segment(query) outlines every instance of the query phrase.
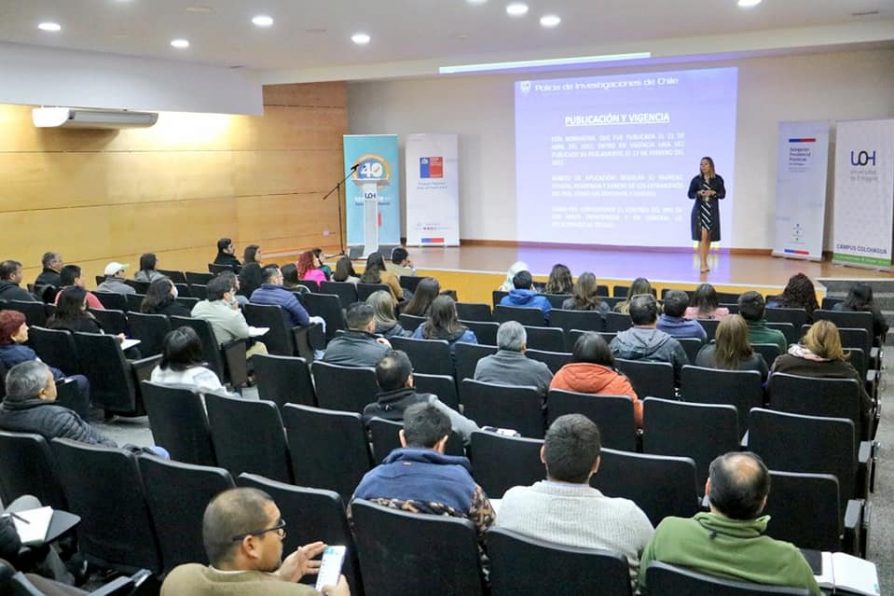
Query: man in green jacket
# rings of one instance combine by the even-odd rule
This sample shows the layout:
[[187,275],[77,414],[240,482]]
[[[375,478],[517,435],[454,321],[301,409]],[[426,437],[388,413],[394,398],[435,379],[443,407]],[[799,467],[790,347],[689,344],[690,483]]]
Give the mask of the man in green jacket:
[[808,588],[811,594],[821,594],[811,569],[797,547],[790,543],[776,540],[764,535],[770,516],[760,516],[765,507],[770,487],[770,477],[767,468],[757,455],[747,452],[731,452],[716,458],[711,464],[705,490],[710,502],[710,512],[701,512],[690,518],[667,517],[659,524],[641,559],[638,583],[641,591],[646,589],[646,570],[652,560],[689,568],[706,574],[760,584]]
[[[750,291],[741,294],[738,301],[739,307],[739,313],[746,321],[749,333],[749,343],[776,344],[780,349],[780,354],[787,354],[788,346],[786,338],[782,331],[768,327],[765,318],[765,301],[762,295],[754,291]],[[773,364],[769,361],[768,366]]]

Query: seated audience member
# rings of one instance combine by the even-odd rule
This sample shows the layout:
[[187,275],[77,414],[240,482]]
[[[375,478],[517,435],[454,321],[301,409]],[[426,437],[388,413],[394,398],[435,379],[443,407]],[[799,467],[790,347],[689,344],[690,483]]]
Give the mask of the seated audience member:
[[162,357],[160,362],[152,371],[150,381],[159,384],[187,388],[200,393],[216,393],[225,395],[229,394],[215,373],[204,365],[202,342],[193,328],[184,326],[174,329],[166,334],[163,341]]
[[341,282],[347,282],[355,285],[361,280],[354,270],[352,260],[347,256],[342,256],[337,260],[335,272],[332,275],[332,281]]
[[280,306],[288,316],[292,326],[300,326],[305,327],[313,323],[319,323],[325,327],[325,321],[320,317],[311,317],[304,308],[293,293],[283,287],[283,276],[278,266],[274,264],[264,267],[262,271],[263,284],[251,294],[250,302],[254,304]]
[[[213,498],[205,510],[202,522],[202,533],[205,550],[210,566],[193,563],[179,565],[168,574],[161,588],[161,596],[234,596],[238,595],[309,596],[320,594],[310,586],[298,583],[304,575],[319,573],[320,562],[312,560],[322,553],[326,545],[320,541],[301,546],[283,560],[282,553],[287,524],[272,498],[265,492],[252,488],[234,488],[224,491]],[[324,586],[321,593],[327,596],[350,596],[350,591],[345,577],[341,575],[337,586]]]
[[769,327],[765,319],[765,303],[762,295],[754,291],[742,293],[738,299],[739,313],[746,322],[748,329],[748,340],[750,344],[774,344],[778,346],[782,354],[786,353],[789,344],[783,332]]
[[527,337],[524,327],[516,321],[506,321],[499,326],[496,338],[498,349],[497,353],[481,358],[477,363],[474,374],[474,380],[490,383],[519,386],[534,386],[545,397],[554,376],[545,363],[528,358],[525,354]]
[[231,302],[240,307],[249,303],[249,298],[241,293],[241,287],[240,276],[231,271],[223,271],[217,275],[228,281],[232,290]]
[[611,350],[603,338],[595,332],[587,332],[580,336],[574,344],[571,362],[565,365],[557,372],[549,388],[598,395],[620,395],[629,396],[633,402],[635,421],[638,427],[642,427],[642,412],[643,406],[627,377],[615,369],[615,361]]
[[238,273],[241,269],[242,264],[235,255],[235,246],[230,238],[220,238],[217,242],[217,254],[212,264],[227,266],[231,267],[234,273]]
[[547,479],[528,486],[517,486],[508,490],[503,497],[495,526],[539,540],[570,547],[607,550],[623,554],[629,563],[632,581],[636,579],[640,556],[655,531],[647,516],[634,502],[624,498],[610,498],[589,485],[591,477],[597,474],[601,459],[601,441],[599,429],[589,418],[580,414],[569,414],[556,418],[547,431],[539,456],[546,468]]
[[428,318],[416,328],[412,336],[414,339],[446,340],[450,346],[450,350],[453,355],[455,343],[478,343],[475,333],[459,322],[454,301],[450,296],[442,295],[433,300]]
[[324,262],[325,258],[324,251],[318,247],[311,250],[319,263],[319,269],[323,271],[327,281],[331,279],[332,275],[332,271],[330,267]]
[[[87,594],[72,587],[76,579],[67,570],[57,551],[57,547],[46,544],[24,549],[21,539],[12,516],[18,513],[41,508],[42,504],[40,500],[30,494],[22,494],[5,506],[0,506],[0,558],[14,567],[17,571],[25,573],[26,578],[44,595]],[[13,593],[18,593],[14,587],[9,586]]]
[[360,279],[360,283],[369,284],[384,284],[388,286],[395,299],[399,301],[404,300],[404,290],[400,285],[398,277],[394,274],[387,270],[384,259],[381,253],[375,252],[368,256],[365,269]]
[[690,299],[686,292],[678,290],[672,290],[666,293],[663,302],[663,312],[659,317],[656,328],[676,338],[695,338],[704,343],[708,338],[704,327],[696,321],[685,318],[685,314]]
[[547,283],[544,289],[544,294],[549,294],[564,295],[572,293],[573,283],[572,275],[568,267],[563,264],[555,264],[550,272]]
[[160,279],[166,279],[166,276],[160,273],[156,270],[158,258],[154,253],[145,253],[140,256],[139,265],[139,271],[136,272],[134,276],[134,280],[137,281],[150,283]]
[[630,298],[629,313],[634,326],[627,330],[621,332],[611,341],[610,348],[615,357],[630,360],[646,360],[672,363],[674,369],[675,379],[679,380],[680,370],[689,361],[684,350],[678,341],[666,333],[656,328],[658,307],[656,299],[650,294],[641,294]]
[[[873,334],[874,338],[885,337],[889,327],[885,318],[873,300],[873,291],[871,286],[865,283],[856,283],[850,288],[847,296],[843,302],[836,303],[831,310],[843,312],[853,311],[860,312],[871,312],[873,320]],[[878,344],[877,338],[874,343]]]
[[262,252],[260,246],[255,244],[251,244],[246,246],[243,252],[243,267],[248,264],[253,263],[263,267],[262,258]]
[[[247,341],[252,339],[250,328],[240,310],[234,296],[235,292],[232,283],[232,279],[221,274],[211,280],[207,285],[207,299],[199,302],[193,307],[191,314],[194,318],[205,320],[210,323],[216,339],[219,345],[223,345],[235,340],[243,340]],[[246,351],[247,359],[257,354],[267,354],[266,346],[261,341],[254,341]]]
[[640,295],[654,295],[650,282],[645,278],[635,278],[628,291],[627,298],[624,300],[616,304],[613,310],[618,313],[625,314],[629,314],[630,302],[633,297]]
[[386,269],[398,277],[398,279],[403,276],[416,276],[416,271],[412,262],[409,258],[409,254],[406,248],[401,245],[392,249],[390,262],[386,262]]
[[650,562],[657,561],[688,568],[701,573],[753,583],[807,588],[813,596],[821,594],[809,565],[797,547],[790,543],[773,539],[765,534],[770,517],[761,514],[765,507],[770,489],[770,475],[762,460],[755,454],[747,452],[731,452],[716,458],[710,466],[705,491],[710,503],[710,512],[700,512],[691,518],[667,517],[661,521],[641,558],[638,584],[641,592],[647,593],[646,571]]
[[578,278],[571,290],[571,297],[562,302],[562,309],[568,310],[596,311],[604,314],[610,312],[609,305],[600,298],[597,293],[598,289],[597,279],[594,274],[590,272],[584,272]]
[[253,292],[262,286],[264,282],[262,268],[258,263],[253,262],[243,264],[242,268],[238,276],[240,286],[238,291],[239,295],[249,299]]
[[431,302],[440,295],[440,284],[436,278],[427,277],[420,280],[412,297],[401,310],[401,313],[414,316],[428,316],[430,313]]
[[150,283],[150,285],[141,304],[140,311],[146,314],[161,314],[167,316],[174,316],[191,317],[190,309],[176,300],[178,293],[177,288],[171,280],[165,277],[163,277]]
[[131,294],[136,294],[136,290],[125,283],[125,271],[129,265],[116,262],[111,262],[104,269],[105,280],[97,286],[97,291],[115,293],[126,295]]
[[36,289],[45,286],[50,286],[58,288],[64,285],[60,279],[60,272],[64,264],[64,262],[61,254],[54,252],[45,252],[41,259],[42,267],[42,271],[35,280],[34,285]]
[[20,284],[23,278],[21,262],[12,260],[7,260],[0,263],[0,300],[12,301],[12,300],[32,302],[38,301],[34,296],[25,289],[21,288]]
[[48,366],[38,360],[33,360],[15,365],[8,371],[5,383],[6,395],[0,407],[0,430],[39,434],[49,441],[53,438],[66,438],[89,444],[97,444],[113,447],[117,446],[113,441],[105,437],[93,428],[75,411],[55,404],[57,389],[53,373]]
[[402,421],[407,408],[418,403],[429,403],[448,416],[452,430],[459,434],[467,445],[470,440],[471,433],[479,429],[477,424],[443,403],[433,394],[417,393],[414,387],[411,361],[404,351],[392,350],[385,355],[376,366],[376,376],[381,391],[377,394],[376,401],[369,404],[363,409],[363,420],[366,425],[375,417],[393,421]]
[[336,335],[328,344],[323,358],[324,362],[345,366],[373,368],[392,347],[387,339],[374,335],[375,326],[374,311],[372,306],[363,302],[358,302],[350,305],[346,311],[345,319],[347,330]]
[[689,306],[685,312],[684,317],[688,319],[721,319],[729,315],[729,308],[719,306],[719,299],[715,289],[710,283],[702,283],[696,289],[691,298]]
[[299,279],[320,283],[327,280],[325,273],[320,269],[321,263],[318,257],[311,251],[306,251],[300,254],[296,263]]
[[470,461],[465,457],[444,455],[444,450],[451,428],[451,419],[432,403],[420,403],[407,407],[403,417],[404,428],[399,431],[402,448],[393,450],[379,465],[364,475],[351,500],[362,499],[404,511],[465,518],[473,522],[480,540],[494,522],[495,512],[485,492],[472,478]]
[[84,289],[78,286],[70,286],[63,289],[57,296],[57,307],[55,313],[47,320],[47,327],[53,329],[64,329],[71,332],[104,333],[102,326],[88,310],[87,293]]
[[806,310],[809,321],[813,322],[813,312],[820,307],[817,301],[815,288],[811,280],[804,273],[798,273],[791,277],[788,282],[781,295],[770,297],[767,301],[766,308],[802,308]]
[[866,391],[864,380],[859,372],[847,360],[848,356],[844,351],[837,326],[829,320],[819,320],[811,325],[800,344],[791,345],[787,353],[779,356],[772,365],[771,373],[783,373],[807,377],[852,379],[856,380],[861,394],[863,427],[868,429],[873,407],[873,400]]
[[762,382],[766,382],[768,375],[768,366],[762,355],[753,351],[748,339],[748,326],[745,320],[739,315],[730,315],[720,321],[716,331],[715,342],[702,347],[696,356],[695,365],[701,367],[728,370],[752,370],[760,372]]
[[373,307],[375,326],[374,333],[382,336],[386,338],[406,336],[407,334],[401,325],[396,319],[394,308],[395,304],[393,296],[388,291],[382,290],[375,291],[367,298],[366,303]]
[[504,281],[498,289],[501,291],[509,292],[515,288],[513,281],[515,275],[522,271],[526,271],[530,269],[524,261],[517,261],[510,266],[507,272],[507,275]]
[[70,264],[62,267],[60,274],[61,285],[58,292],[55,295],[53,299],[54,304],[58,304],[61,291],[67,288],[75,286],[85,290],[88,309],[104,310],[104,307],[97,297],[91,292],[86,290],[84,282],[81,273],[81,269],[78,265]]
[[281,270],[283,277],[283,286],[291,291],[297,289],[301,285],[297,273],[297,266],[293,263],[284,264]]
[[[24,344],[29,340],[28,327],[25,317],[21,312],[13,310],[0,310],[0,360],[7,370],[23,362],[36,361],[40,362],[40,359],[32,348]],[[82,416],[87,417],[90,404],[90,388],[88,379],[84,375],[78,374],[67,377],[64,372],[54,367],[49,367],[56,381],[74,380],[77,387],[77,398],[72,397],[64,403],[59,403],[72,409]]]
[[500,300],[500,305],[506,306],[532,308],[539,308],[543,315],[544,319],[549,320],[549,314],[552,308],[550,303],[546,296],[538,293],[533,289],[533,279],[529,271],[521,271],[514,276],[513,280],[514,288],[505,296]]

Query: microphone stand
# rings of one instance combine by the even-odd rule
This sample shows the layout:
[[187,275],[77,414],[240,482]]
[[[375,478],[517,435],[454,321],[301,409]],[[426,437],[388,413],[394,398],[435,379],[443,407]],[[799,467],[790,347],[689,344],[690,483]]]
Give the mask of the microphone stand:
[[347,175],[343,178],[329,191],[322,197],[321,201],[326,201],[333,193],[337,193],[336,195],[338,198],[337,204],[338,208],[338,226],[339,248],[339,253],[332,256],[343,256],[346,254],[342,227],[343,229],[342,203],[341,196],[341,190],[342,186],[345,182],[354,172],[358,168],[360,164],[355,164],[350,169]]

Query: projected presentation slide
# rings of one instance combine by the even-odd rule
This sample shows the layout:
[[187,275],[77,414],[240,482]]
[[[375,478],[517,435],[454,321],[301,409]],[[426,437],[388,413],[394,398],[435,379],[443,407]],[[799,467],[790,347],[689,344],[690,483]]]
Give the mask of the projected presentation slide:
[[701,156],[711,156],[726,185],[727,197],[720,203],[722,236],[729,241],[734,185],[734,154],[736,127],[737,71],[736,67],[562,79],[519,81],[515,82],[517,212],[518,240],[557,243],[675,247],[691,247],[690,214],[693,202],[686,197],[690,180],[697,174]]

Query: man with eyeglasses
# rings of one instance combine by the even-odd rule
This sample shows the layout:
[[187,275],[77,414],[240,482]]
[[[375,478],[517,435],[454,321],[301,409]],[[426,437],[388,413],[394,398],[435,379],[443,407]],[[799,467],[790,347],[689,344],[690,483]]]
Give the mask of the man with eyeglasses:
[[[320,561],[313,560],[322,553],[326,545],[322,541],[301,546],[283,560],[281,556],[287,527],[276,504],[268,494],[254,488],[236,488],[222,492],[209,503],[203,517],[203,538],[206,553],[211,564],[207,566],[196,563],[180,565],[169,573],[162,586],[161,596],[176,596],[187,594],[192,596],[219,595],[307,596],[320,594],[310,586],[297,583],[304,575],[319,573]],[[350,596],[350,591],[345,577],[341,576],[337,586],[324,586],[321,593],[327,596]]]

